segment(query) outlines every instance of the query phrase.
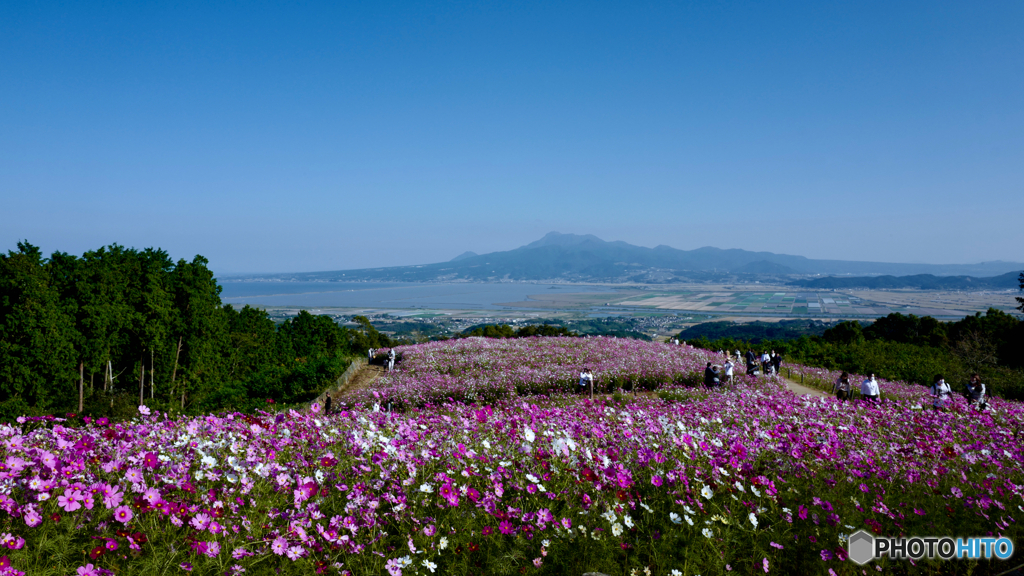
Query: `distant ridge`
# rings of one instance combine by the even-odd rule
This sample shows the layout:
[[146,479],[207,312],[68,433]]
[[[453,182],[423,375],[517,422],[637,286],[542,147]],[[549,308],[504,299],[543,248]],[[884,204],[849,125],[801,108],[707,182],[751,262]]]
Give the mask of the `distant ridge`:
[[811,279],[794,280],[792,284],[804,287],[818,289],[843,289],[856,288],[889,289],[962,290],[1010,290],[1019,288],[1018,272],[1011,272],[997,276],[984,278],[966,276],[937,276],[930,274],[922,274],[897,277],[889,275],[870,277],[831,277]]
[[[672,283],[677,282],[738,282],[765,279],[792,280],[793,276],[842,275],[861,277],[876,275],[902,276],[917,275],[976,277],[1004,276],[1024,270],[1024,264],[1003,262],[957,265],[908,264],[809,259],[801,256],[710,247],[682,250],[663,245],[652,248],[640,247],[620,241],[607,242],[593,235],[566,234],[551,232],[538,240],[512,250],[482,254],[466,252],[447,262],[423,265],[353,270],[247,276],[252,278],[272,278],[280,280],[330,281],[539,281]],[[848,278],[826,278],[831,282]]]

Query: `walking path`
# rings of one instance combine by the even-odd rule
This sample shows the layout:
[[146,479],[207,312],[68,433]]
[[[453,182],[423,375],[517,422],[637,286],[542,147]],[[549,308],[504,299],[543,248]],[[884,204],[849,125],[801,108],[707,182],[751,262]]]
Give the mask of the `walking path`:
[[817,397],[824,397],[832,395],[823,391],[805,386],[794,382],[784,377],[782,378],[786,385],[787,389],[798,395],[804,396],[805,395],[809,395]]
[[332,392],[331,396],[335,405],[344,400],[343,397],[347,394],[367,387],[385,372],[384,367],[380,365],[366,364],[359,369],[349,380],[347,384],[339,389]]

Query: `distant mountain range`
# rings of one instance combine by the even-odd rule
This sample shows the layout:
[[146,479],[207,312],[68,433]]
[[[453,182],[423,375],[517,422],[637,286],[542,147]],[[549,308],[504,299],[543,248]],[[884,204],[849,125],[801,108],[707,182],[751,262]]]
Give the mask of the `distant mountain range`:
[[[707,247],[690,250],[681,250],[662,245],[652,248],[641,247],[618,241],[608,242],[591,235],[562,234],[551,232],[539,240],[512,250],[479,255],[468,251],[447,262],[422,265],[323,272],[237,276],[232,279],[255,279],[309,281],[497,281],[508,280],[671,283],[676,282],[733,282],[760,279],[792,280],[796,276],[825,275],[856,275],[860,276],[889,275],[955,276],[972,286],[979,285],[979,278],[963,280],[968,277],[997,277],[1000,284],[1012,275],[1015,281],[1005,289],[1016,288],[1016,274],[1024,269],[1024,264],[1000,261],[957,265],[908,264],[810,259],[800,256]],[[823,278],[809,281],[866,281],[854,278]]]

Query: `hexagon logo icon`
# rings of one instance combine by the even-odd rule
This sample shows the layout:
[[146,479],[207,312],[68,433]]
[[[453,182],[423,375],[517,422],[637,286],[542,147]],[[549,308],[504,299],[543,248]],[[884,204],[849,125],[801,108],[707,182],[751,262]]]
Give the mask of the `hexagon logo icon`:
[[850,535],[848,542],[848,558],[861,565],[865,564],[874,558],[874,539],[873,535],[862,529]]

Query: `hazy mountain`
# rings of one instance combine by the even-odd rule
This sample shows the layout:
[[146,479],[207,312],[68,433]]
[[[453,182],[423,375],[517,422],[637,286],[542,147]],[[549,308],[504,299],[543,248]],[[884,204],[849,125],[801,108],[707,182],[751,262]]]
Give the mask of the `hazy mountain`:
[[259,278],[343,281],[371,280],[382,281],[466,281],[528,280],[680,282],[685,281],[733,281],[756,278],[822,274],[865,275],[907,275],[911,274],[991,276],[1024,270],[1024,264],[1001,262],[960,265],[905,264],[808,259],[801,256],[704,247],[686,251],[662,245],[653,248],[639,247],[621,241],[607,242],[592,235],[563,234],[551,232],[539,240],[513,250],[478,255],[468,251],[448,262],[423,265],[326,272],[263,275]]
[[815,289],[842,289],[857,288],[890,289],[906,288],[911,289],[956,290],[1007,290],[1019,288],[1018,272],[1010,272],[999,276],[981,278],[968,276],[937,276],[930,274],[922,274],[897,277],[889,275],[869,277],[834,277],[794,280],[792,284]]

